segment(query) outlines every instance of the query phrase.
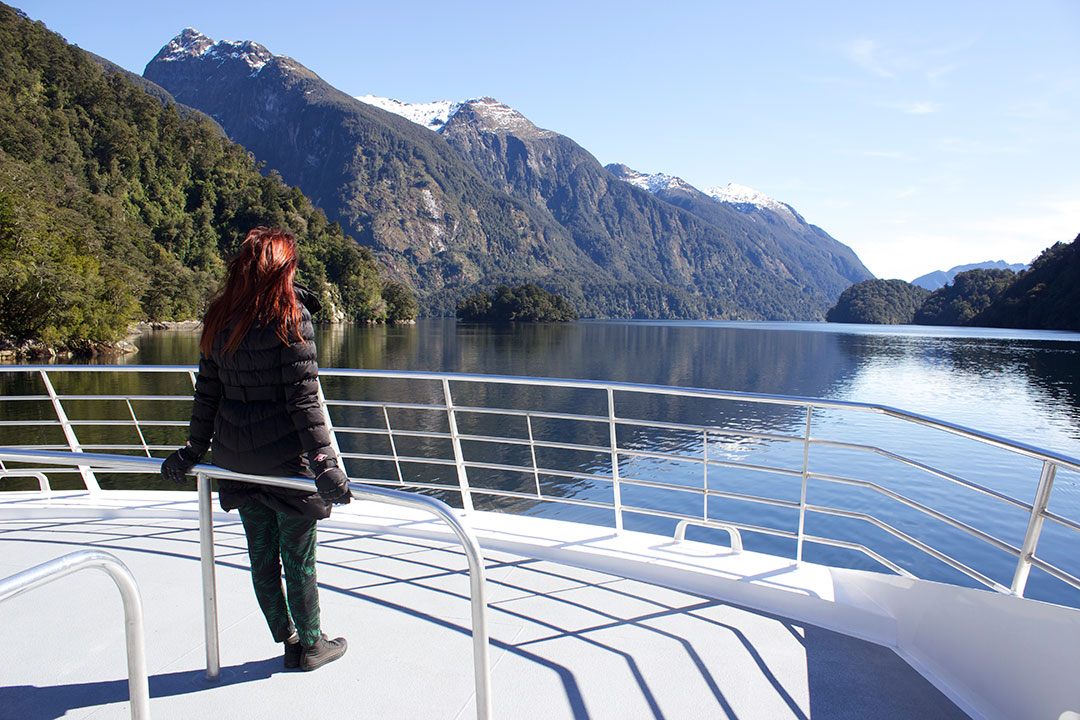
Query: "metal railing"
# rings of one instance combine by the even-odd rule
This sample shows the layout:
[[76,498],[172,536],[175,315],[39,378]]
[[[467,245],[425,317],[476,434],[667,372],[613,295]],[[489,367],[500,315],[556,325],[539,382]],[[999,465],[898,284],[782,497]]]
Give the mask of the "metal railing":
[[[435,515],[446,523],[458,538],[465,552],[469,567],[475,686],[478,718],[488,720],[492,717],[489,645],[484,561],[481,548],[470,528],[465,525],[451,508],[438,499],[384,488],[371,487],[350,483],[353,496],[359,499],[405,507]],[[220,658],[217,616],[215,562],[210,478],[226,479],[315,492],[314,482],[306,479],[258,476],[234,472],[204,464],[195,466],[191,471],[197,478],[199,503],[200,559],[202,576],[207,679],[213,681],[220,677]],[[156,459],[83,452],[76,460],[71,452],[22,450],[11,448],[0,448],[0,460],[6,462],[39,463],[70,466],[77,462],[83,467],[104,471],[124,471],[155,474],[159,472],[160,460]]]
[[[712,526],[795,542],[794,560],[802,562],[806,544],[857,551],[899,575],[916,575],[910,563],[870,546],[861,535],[810,534],[807,519],[830,518],[877,530],[993,590],[1023,596],[1032,567],[1078,589],[1080,578],[1036,554],[1046,521],[1076,537],[1080,522],[1049,509],[1054,482],[1061,472],[1080,473],[1080,459],[890,407],[841,401],[660,386],[539,378],[397,371],[321,369],[333,431],[351,477],[372,486],[383,485],[457,498],[467,513],[478,501],[499,509],[528,509],[539,503],[610,513],[610,522],[619,532],[627,515]],[[183,442],[194,368],[186,366],[11,366],[0,371],[40,375],[48,392],[5,397],[4,402],[43,401],[55,406],[57,419],[37,423],[63,427],[65,442],[39,448],[160,454]],[[870,444],[814,435],[828,413],[871,415],[901,422],[904,428],[924,428],[1037,464],[1039,471],[1021,486],[1033,488],[1029,501],[902,453]],[[936,508],[878,480],[818,468],[818,456],[831,451],[875,458],[934,482],[971,493],[1027,518],[1021,542],[1010,542],[957,516],[959,508]],[[983,570],[869,510],[811,501],[810,484],[861,491],[1015,559],[1009,582],[1000,571]],[[175,394],[55,392],[47,376],[58,373],[169,373],[186,378]],[[741,425],[723,417],[703,417],[694,423],[676,414],[659,419],[634,412],[636,406],[699,401],[754,406],[778,415],[780,429]],[[736,469],[797,482],[797,500],[717,487],[716,476]],[[798,517],[790,526],[757,523],[709,509],[718,501],[736,502]],[[125,404],[124,418],[69,419],[63,407],[83,401],[112,401]],[[737,448],[783,446],[798,448],[797,458],[786,466],[746,460]],[[138,442],[79,443],[83,426],[138,429]],[[626,501],[628,491],[700,497],[700,511],[688,511],[685,502],[650,507]],[[634,469],[649,463],[700,468],[692,483],[684,472],[675,481],[645,476]],[[534,400],[545,393],[584,394],[585,398],[552,408]],[[571,467],[545,459],[558,452],[588,458]],[[576,431],[545,435],[541,425],[572,425]],[[564,493],[545,491],[542,479],[575,487]],[[175,404],[174,419],[162,419],[161,402]],[[483,484],[485,477],[517,478],[521,481]],[[137,418],[132,403],[154,407]],[[390,397],[378,397],[382,384],[393,386]],[[670,443],[654,439],[663,434],[677,439]],[[594,488],[607,486],[602,499]]]
[[[48,561],[0,580],[0,602],[7,600],[78,571],[86,569],[97,569],[106,573],[116,585],[121,595],[125,620],[126,654],[127,659],[130,714],[134,720],[150,720],[149,687],[145,651],[145,641],[141,600],[135,579],[124,563],[110,553],[99,550],[81,550]],[[8,628],[15,626],[9,623]]]

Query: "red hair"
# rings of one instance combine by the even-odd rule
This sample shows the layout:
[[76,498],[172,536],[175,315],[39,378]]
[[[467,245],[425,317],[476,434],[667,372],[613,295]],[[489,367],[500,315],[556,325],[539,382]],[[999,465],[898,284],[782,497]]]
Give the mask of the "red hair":
[[291,234],[277,229],[260,226],[251,230],[242,242],[239,252],[229,263],[225,283],[212,300],[204,318],[204,326],[200,342],[200,350],[205,357],[211,355],[215,337],[230,328],[223,350],[230,353],[236,350],[247,331],[255,324],[273,327],[283,343],[301,339],[300,334],[301,310],[293,289],[293,282],[297,263],[295,238]]

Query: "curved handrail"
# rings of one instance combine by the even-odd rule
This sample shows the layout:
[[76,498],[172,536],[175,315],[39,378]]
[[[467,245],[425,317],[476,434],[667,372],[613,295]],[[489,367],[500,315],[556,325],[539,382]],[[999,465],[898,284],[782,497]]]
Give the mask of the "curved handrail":
[[100,550],[80,550],[35,566],[0,580],[0,602],[7,600],[78,571],[86,569],[98,569],[104,571],[114,582],[120,592],[124,611],[130,706],[131,717],[135,720],[150,720],[148,679],[146,663],[142,607],[138,587],[128,567],[113,554]]
[[[489,647],[489,635],[487,626],[485,572],[482,551],[473,531],[461,521],[450,507],[436,498],[383,488],[372,487],[349,482],[354,497],[423,511],[434,515],[446,522],[462,544],[469,563],[473,632],[474,666],[478,719],[487,720],[492,717]],[[0,460],[68,465],[76,464],[99,469],[134,469],[141,472],[159,473],[160,459],[90,453],[79,453],[76,458],[73,453],[20,450],[13,448],[0,448]],[[314,481],[306,479],[258,476],[231,471],[211,465],[199,464],[189,472],[212,477],[315,492]],[[211,660],[208,648],[208,678],[216,677],[216,657]],[[200,501],[200,524],[209,512]],[[204,597],[213,597],[215,591],[204,586]],[[216,627],[216,617],[211,620]],[[207,561],[204,553],[204,566]]]
[[11,477],[26,477],[36,479],[39,485],[39,490],[44,493],[51,492],[51,485],[46,475],[39,471],[0,469],[0,479]]

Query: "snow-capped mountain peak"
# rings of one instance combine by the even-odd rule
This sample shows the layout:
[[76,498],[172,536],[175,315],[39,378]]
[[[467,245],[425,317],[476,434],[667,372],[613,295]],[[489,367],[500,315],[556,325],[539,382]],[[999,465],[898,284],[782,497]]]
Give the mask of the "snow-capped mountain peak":
[[209,37],[189,27],[172,39],[158,54],[154,59],[166,62],[179,61],[189,58],[200,57],[217,59],[221,62],[231,59],[241,60],[249,66],[253,75],[258,73],[274,56],[263,45],[250,41],[221,41],[216,43]]
[[509,106],[490,97],[483,97],[478,99],[470,100],[463,104],[463,108],[468,108],[474,118],[481,121],[485,130],[489,132],[502,133],[512,133],[520,135],[545,136],[555,134],[550,131],[544,130],[537,127],[523,115]]
[[156,59],[168,62],[182,60],[189,57],[196,57],[206,54],[215,43],[212,39],[189,26],[176,36],[159,51]]
[[370,95],[355,97],[360,101],[399,115],[411,121],[441,133],[453,117],[461,112],[465,112],[462,118],[477,122],[488,132],[499,133],[512,133],[537,137],[544,137],[555,133],[538,128],[523,115],[507,105],[489,97],[470,99],[463,102],[445,101],[436,101],[428,103],[407,103],[394,99]]
[[744,206],[748,205],[770,210],[797,221],[799,217],[789,205],[778,201],[754,189],[734,183],[730,183],[725,186],[715,186],[704,189],[704,193],[718,201],[738,206]]
[[462,103],[451,101],[438,101],[427,103],[406,103],[395,99],[368,95],[355,98],[362,102],[372,105],[401,116],[411,121],[437,132],[462,105]]
[[654,194],[667,190],[696,190],[691,185],[680,178],[662,173],[651,174],[639,172],[621,164],[612,164],[606,168],[620,179]]

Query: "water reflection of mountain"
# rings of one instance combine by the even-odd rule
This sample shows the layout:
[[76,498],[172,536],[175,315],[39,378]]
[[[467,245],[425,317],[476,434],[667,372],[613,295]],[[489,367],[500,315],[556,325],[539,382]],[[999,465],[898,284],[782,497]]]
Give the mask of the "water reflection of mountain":
[[557,377],[701,387],[778,394],[823,395],[854,369],[854,361],[838,347],[836,334],[785,330],[765,330],[723,326],[606,322],[562,324],[508,324],[500,325],[458,324],[449,320],[423,320],[413,327],[344,327],[319,329],[320,363],[328,367],[357,367]]
[[839,336],[839,347],[859,369],[885,361],[911,359],[927,367],[942,366],[959,375],[973,378],[990,379],[1009,376],[1030,384],[1042,395],[1052,399],[1076,421],[1080,423],[1080,363],[1077,358],[1080,347],[1077,343],[1049,339],[981,338],[965,338],[892,335],[853,335]]

